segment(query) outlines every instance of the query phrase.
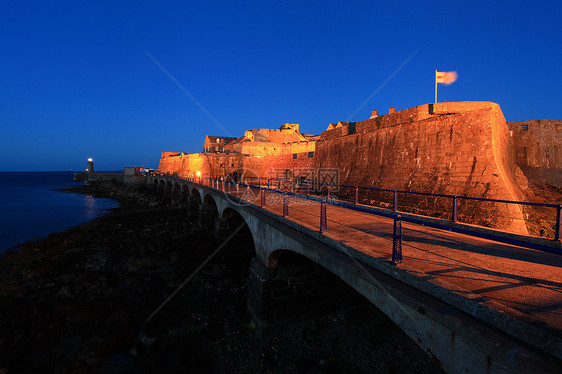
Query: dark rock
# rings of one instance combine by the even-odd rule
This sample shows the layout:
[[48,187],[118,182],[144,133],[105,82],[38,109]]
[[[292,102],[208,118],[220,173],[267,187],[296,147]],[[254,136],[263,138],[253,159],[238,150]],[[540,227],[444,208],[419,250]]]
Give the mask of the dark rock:
[[135,364],[136,359],[128,355],[120,353],[105,358],[101,367],[98,373],[101,374],[112,374],[129,373],[133,368]]

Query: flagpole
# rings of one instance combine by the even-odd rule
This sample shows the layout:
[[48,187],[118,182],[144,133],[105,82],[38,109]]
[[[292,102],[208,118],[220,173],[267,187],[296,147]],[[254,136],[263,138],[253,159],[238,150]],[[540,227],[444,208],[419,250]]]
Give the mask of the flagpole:
[[435,70],[435,103],[437,103],[437,70]]

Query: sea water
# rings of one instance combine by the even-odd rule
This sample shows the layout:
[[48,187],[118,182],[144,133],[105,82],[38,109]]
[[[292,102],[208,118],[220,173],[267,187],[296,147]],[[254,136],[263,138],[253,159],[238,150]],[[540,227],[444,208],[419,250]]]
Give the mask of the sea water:
[[115,200],[94,197],[89,195],[56,191],[58,189],[81,185],[85,182],[73,182],[73,173],[69,172],[0,172],[0,255],[7,250],[17,245],[44,237],[53,232],[58,232],[84,223],[92,219],[107,213],[112,208],[120,206]]

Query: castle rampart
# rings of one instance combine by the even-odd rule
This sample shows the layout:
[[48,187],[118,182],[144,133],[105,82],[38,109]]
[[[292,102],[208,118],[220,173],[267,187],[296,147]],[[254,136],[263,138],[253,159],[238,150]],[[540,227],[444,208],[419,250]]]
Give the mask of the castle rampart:
[[562,121],[546,120],[535,120],[516,122],[508,122],[509,129],[514,140],[517,164],[522,167],[556,169],[562,169],[562,149],[559,148],[562,143]]
[[[472,103],[449,103],[425,105],[355,123],[356,133],[341,136],[338,128],[323,133],[316,146],[313,168],[326,167],[339,169],[340,184],[366,186],[393,189],[511,200],[522,200],[522,194],[514,179],[515,163],[509,145],[510,139],[505,120],[498,105],[490,102]],[[525,232],[521,209],[514,205],[507,205],[503,216],[511,217],[498,225],[519,232]],[[493,212],[481,212],[480,216],[491,219]],[[496,210],[500,207],[486,207],[486,210]],[[495,222],[482,222],[496,226]]]
[[[317,170],[321,168],[339,169],[339,184],[447,194],[510,200],[521,200],[523,195],[514,178],[516,167],[512,140],[499,105],[491,102],[460,102],[427,104],[354,123],[339,122],[323,132],[317,141],[294,141],[282,144],[255,141],[256,136],[267,135],[289,132],[293,129],[263,131],[253,129],[254,141],[247,139],[230,146],[241,151],[227,154],[222,153],[169,156],[161,158],[160,170],[190,174],[200,171],[203,176],[214,175],[226,175],[248,168],[261,177],[272,177],[272,170],[277,172],[285,170],[288,175],[298,176],[302,170]],[[522,210],[519,206],[508,204],[480,204],[480,208],[464,209],[468,222],[474,222],[475,217],[486,217],[478,223],[522,233],[526,233]]]
[[508,122],[508,127],[513,140],[517,163],[521,168],[527,178],[549,185],[558,186],[562,186],[562,121],[538,119],[518,122]]

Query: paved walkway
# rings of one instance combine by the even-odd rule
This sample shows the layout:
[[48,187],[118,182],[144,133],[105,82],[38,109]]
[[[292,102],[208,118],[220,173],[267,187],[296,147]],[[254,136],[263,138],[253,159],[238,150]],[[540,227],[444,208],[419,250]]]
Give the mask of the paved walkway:
[[[556,329],[562,334],[562,256],[535,250],[509,245],[475,237],[403,222],[402,227],[402,242],[403,262],[399,267],[427,280],[443,286],[447,281],[447,288],[471,298],[471,293],[483,296],[506,307],[504,312],[518,318],[517,312],[522,313],[537,324]],[[378,259],[391,260],[393,229],[393,220],[370,214],[334,206],[327,205],[327,222],[328,230],[325,235]],[[288,219],[313,230],[319,230],[320,204],[309,200],[299,199],[290,203]],[[282,216],[282,205],[278,196],[267,192],[265,209]],[[260,200],[256,199],[253,204],[260,205]],[[243,190],[237,196],[243,198]]]

